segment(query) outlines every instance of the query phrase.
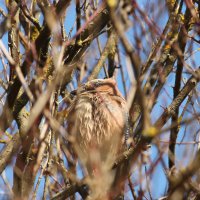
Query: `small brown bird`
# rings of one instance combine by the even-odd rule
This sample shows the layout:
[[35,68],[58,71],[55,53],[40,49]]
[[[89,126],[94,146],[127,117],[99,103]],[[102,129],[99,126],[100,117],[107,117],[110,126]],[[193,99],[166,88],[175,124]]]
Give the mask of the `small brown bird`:
[[87,199],[110,199],[112,191],[110,190],[117,175],[115,170],[111,170],[116,158],[125,150],[125,135],[127,131],[127,109],[126,102],[122,95],[118,89],[115,80],[111,78],[108,79],[98,79],[90,81],[80,87],[76,92],[77,94],[71,106],[68,116],[68,133],[73,137],[73,149],[83,165],[88,176],[87,182],[91,190],[91,193]]

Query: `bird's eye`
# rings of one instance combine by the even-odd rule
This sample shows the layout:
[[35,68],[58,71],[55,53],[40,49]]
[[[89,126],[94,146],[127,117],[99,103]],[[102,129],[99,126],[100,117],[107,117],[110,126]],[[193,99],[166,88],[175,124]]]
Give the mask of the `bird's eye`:
[[99,80],[94,83],[95,87],[99,87],[101,84],[101,82]]

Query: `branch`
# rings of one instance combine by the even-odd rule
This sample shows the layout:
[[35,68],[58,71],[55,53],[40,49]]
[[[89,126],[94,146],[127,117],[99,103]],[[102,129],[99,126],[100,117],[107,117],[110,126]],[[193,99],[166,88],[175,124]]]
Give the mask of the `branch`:
[[88,79],[89,80],[91,80],[97,78],[98,75],[101,69],[109,54],[112,53],[113,49],[115,48],[117,37],[116,33],[113,31],[110,35],[108,39],[104,49],[98,61],[98,62],[94,68],[91,74]]

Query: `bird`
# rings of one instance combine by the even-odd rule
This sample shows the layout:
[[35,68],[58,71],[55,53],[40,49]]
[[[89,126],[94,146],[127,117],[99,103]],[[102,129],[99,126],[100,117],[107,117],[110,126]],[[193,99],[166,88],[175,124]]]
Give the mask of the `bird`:
[[117,174],[117,170],[113,170],[112,167],[117,158],[126,148],[126,141],[128,129],[128,111],[126,101],[117,86],[116,81],[112,78],[105,79],[94,79],[80,86],[73,94],[76,94],[74,99],[70,106],[67,118],[67,125],[68,123],[67,131],[73,141],[71,145],[75,155],[77,156],[87,175],[86,181],[91,191],[89,195],[88,199],[98,200],[103,199],[112,199],[113,193],[112,189],[116,178],[119,174]]

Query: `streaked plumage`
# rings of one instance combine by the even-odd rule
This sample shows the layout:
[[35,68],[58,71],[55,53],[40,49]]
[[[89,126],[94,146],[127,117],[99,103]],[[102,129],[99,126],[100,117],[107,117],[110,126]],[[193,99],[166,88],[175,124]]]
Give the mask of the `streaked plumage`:
[[[114,173],[111,168],[116,158],[124,149],[124,136],[126,131],[127,119],[127,113],[126,102],[117,88],[116,82],[112,79],[96,79],[81,86],[77,91],[77,95],[70,109],[68,116],[68,131],[70,135],[74,137],[73,148],[84,166],[90,178],[89,183],[92,191],[93,199],[99,199],[99,195],[102,194],[101,188],[107,193],[114,179]],[[105,195],[101,198],[105,198]]]

